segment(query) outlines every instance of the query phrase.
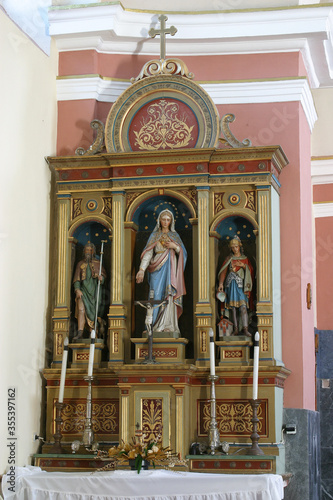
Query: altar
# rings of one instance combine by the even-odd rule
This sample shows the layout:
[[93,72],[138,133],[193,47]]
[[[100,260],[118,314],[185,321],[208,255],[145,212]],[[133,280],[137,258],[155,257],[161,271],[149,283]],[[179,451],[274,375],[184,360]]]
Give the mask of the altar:
[[[78,148],[75,155],[48,157],[55,202],[52,217],[55,242],[51,250],[52,347],[48,366],[43,370],[46,389],[46,418],[45,433],[34,465],[61,475],[34,474],[21,480],[66,478],[65,483],[85,478],[84,484],[100,481],[99,498],[111,492],[103,486],[118,474],[77,476],[76,472],[88,473],[83,459],[72,477],[62,474],[73,466],[69,458],[78,446],[92,452],[100,443],[105,451],[112,443],[131,442],[136,430],[140,430],[143,444],[157,442],[183,457],[196,452],[189,465],[192,476],[175,475],[171,483],[163,471],[127,477],[136,492],[144,477],[159,485],[147,492],[162,497],[171,488],[170,497],[188,493],[198,472],[205,472],[208,477],[198,476],[211,495],[222,499],[221,484],[226,485],[229,474],[243,474],[251,478],[228,479],[236,498],[283,498],[279,496],[258,496],[249,484],[262,491],[268,486],[268,473],[285,474],[285,453],[282,439],[284,383],[290,372],[282,362],[281,304],[273,300],[275,291],[280,289],[279,201],[280,189],[279,175],[289,162],[280,145],[251,146],[250,140],[238,140],[229,128],[236,116],[226,113],[221,117],[213,101],[181,60],[161,57],[160,60],[147,61],[141,72],[110,108],[105,124],[96,119],[90,125],[97,131],[94,143],[87,149]],[[229,455],[218,459],[208,453],[219,449],[222,442],[228,443]],[[187,484],[183,492],[172,489],[180,477]],[[244,483],[243,492],[254,491],[251,497],[237,491],[240,481]],[[208,478],[212,472],[224,475],[209,482]],[[161,34],[164,29],[165,16],[160,16]],[[166,481],[166,489],[161,487],[159,473]]]
[[250,475],[231,475],[205,474],[164,470],[151,470],[138,472],[118,470],[107,472],[81,473],[51,472],[42,471],[39,467],[21,467],[16,469],[12,489],[10,478],[4,475],[2,483],[4,500],[140,500],[191,500],[280,500],[284,499],[283,481],[282,476],[272,474]]

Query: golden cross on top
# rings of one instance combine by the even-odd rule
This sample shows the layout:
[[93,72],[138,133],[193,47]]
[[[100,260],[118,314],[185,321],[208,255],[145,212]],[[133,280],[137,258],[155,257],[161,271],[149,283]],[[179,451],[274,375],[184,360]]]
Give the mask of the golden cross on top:
[[176,34],[177,30],[174,26],[172,26],[168,28],[166,28],[165,23],[168,19],[166,15],[162,14],[158,18],[160,22],[160,29],[157,29],[151,28],[148,33],[153,39],[156,35],[160,35],[160,59],[163,60],[165,59],[165,36],[166,34],[170,34],[172,36]]

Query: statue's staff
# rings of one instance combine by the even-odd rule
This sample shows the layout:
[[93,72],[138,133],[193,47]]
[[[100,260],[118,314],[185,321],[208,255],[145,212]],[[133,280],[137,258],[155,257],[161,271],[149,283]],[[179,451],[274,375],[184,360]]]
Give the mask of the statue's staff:
[[99,303],[100,285],[101,283],[100,278],[102,271],[102,266],[104,242],[105,243],[108,241],[106,240],[101,240],[102,245],[101,243],[100,259],[100,263],[98,279],[97,291],[96,298],[96,309],[95,316],[94,329],[96,333],[97,323],[98,311]]

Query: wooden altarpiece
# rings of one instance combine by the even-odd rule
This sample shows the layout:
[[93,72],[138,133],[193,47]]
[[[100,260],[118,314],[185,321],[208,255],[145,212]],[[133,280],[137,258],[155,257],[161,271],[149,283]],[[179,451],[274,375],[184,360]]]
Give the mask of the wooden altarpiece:
[[[216,409],[220,440],[230,443],[229,456],[191,456],[191,470],[232,473],[283,472],[284,462],[281,438],[284,381],[289,372],[282,363],[280,305],[277,299],[280,290],[279,201],[279,173],[288,162],[280,146],[252,147],[247,141],[239,142],[230,131],[231,115],[220,118],[214,103],[179,59],[148,62],[141,74],[111,107],[105,127],[96,120],[91,124],[96,130],[96,138],[89,150],[78,149],[76,156],[48,157],[48,163],[53,173],[55,206],[53,219],[56,235],[52,261],[52,291],[53,357],[51,367],[44,370],[47,388],[46,442],[52,443],[55,430],[55,405],[58,395],[64,337],[69,336],[70,357],[66,377],[61,445],[68,451],[68,456],[51,456],[48,443],[36,458],[36,463],[49,470],[59,469],[90,468],[93,460],[70,454],[70,443],[81,437],[85,418],[86,374],[89,347],[88,340],[72,343],[76,330],[72,281],[74,269],[86,241],[94,240],[98,256],[101,240],[105,241],[103,265],[107,274],[104,292],[105,310],[104,338],[96,342],[92,390],[93,424],[96,439],[103,445],[134,436],[136,423],[150,438],[161,432],[163,444],[186,456],[192,443],[206,442],[210,416],[209,347],[208,331],[213,328],[217,356]],[[146,284],[136,285],[135,278],[142,249],[155,223],[158,212],[166,207],[174,211],[177,231],[181,234],[188,253],[185,277],[187,291],[178,339],[161,334],[153,340],[154,364],[146,364],[147,340],[144,335],[144,312],[134,301],[147,299]],[[252,381],[252,339],[242,336],[224,336],[218,325],[220,318],[220,304],[216,298],[217,276],[229,238],[238,233],[256,269],[250,332],[260,331],[259,399],[258,428],[265,456],[253,457],[233,452],[250,446]]]

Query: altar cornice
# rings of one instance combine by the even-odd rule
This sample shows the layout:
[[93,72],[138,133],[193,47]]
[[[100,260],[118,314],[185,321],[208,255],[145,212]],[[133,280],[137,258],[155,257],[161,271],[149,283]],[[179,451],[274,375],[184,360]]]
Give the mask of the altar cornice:
[[59,197],[79,192],[88,192],[94,189],[99,192],[111,193],[115,190],[136,190],[144,185],[146,189],[184,188],[188,186],[209,186],[213,189],[221,185],[246,183],[258,186],[271,186],[278,191],[280,186],[278,180],[281,170],[288,164],[288,160],[280,146],[265,146],[261,147],[227,148],[223,149],[207,148],[174,150],[170,149],[166,151],[140,151],[121,153],[106,153],[87,156],[47,157],[47,161],[50,167],[56,174],[57,191]]
[[198,163],[208,163],[226,161],[235,161],[254,160],[258,161],[267,160],[272,160],[276,165],[279,171],[289,163],[282,149],[279,145],[269,146],[234,148],[221,149],[211,148],[189,149],[174,150],[170,149],[166,153],[164,150],[152,151],[142,151],[111,153],[103,153],[90,156],[80,156],[76,155],[68,156],[50,156],[45,159],[50,167],[55,170],[78,169],[84,169],[88,168],[97,169],[107,166],[112,168],[117,167],[133,166],[142,164],[149,165]]
[[[333,28],[333,7],[329,5],[318,5],[262,10],[184,13],[168,13],[169,22],[177,26],[177,36],[168,41],[168,56],[231,54],[245,54],[296,51],[301,51],[312,87],[332,86],[333,64],[332,32]],[[100,52],[117,54],[157,55],[159,51],[159,41],[148,38],[148,30],[157,24],[157,14],[152,12],[125,10],[120,3],[110,4],[98,4],[73,8],[58,8],[49,10],[50,35],[55,38],[59,51],[86,50],[92,49]],[[197,26],[200,18],[200,30]]]

